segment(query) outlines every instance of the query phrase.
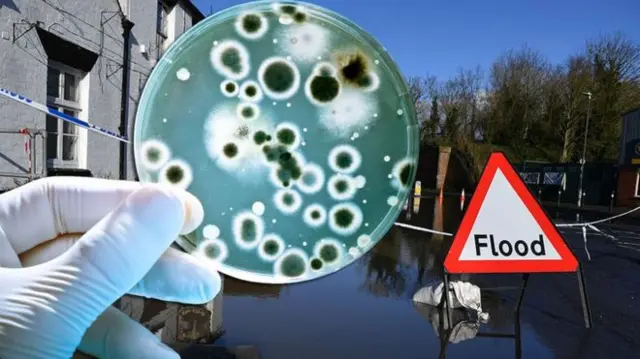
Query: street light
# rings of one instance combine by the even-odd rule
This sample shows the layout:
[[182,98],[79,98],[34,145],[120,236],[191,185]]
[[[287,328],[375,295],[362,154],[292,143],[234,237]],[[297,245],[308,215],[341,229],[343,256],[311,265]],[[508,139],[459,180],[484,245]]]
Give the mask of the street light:
[[588,97],[588,107],[584,135],[584,140],[583,145],[582,156],[580,160],[580,165],[581,165],[580,169],[579,180],[579,190],[577,203],[578,207],[582,207],[583,184],[584,168],[586,160],[586,153],[587,139],[591,106],[592,92],[585,92],[581,94]]

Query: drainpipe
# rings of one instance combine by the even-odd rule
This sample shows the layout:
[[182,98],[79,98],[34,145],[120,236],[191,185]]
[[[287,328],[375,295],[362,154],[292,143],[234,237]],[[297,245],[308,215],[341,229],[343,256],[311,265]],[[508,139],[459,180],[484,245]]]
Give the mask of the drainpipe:
[[[121,111],[119,132],[121,136],[129,137],[128,134],[129,84],[130,72],[130,36],[134,23],[129,20],[123,15],[121,20],[123,29],[123,40],[124,38],[123,51],[122,78],[121,91]],[[127,143],[120,141],[119,158],[119,180],[127,180]]]

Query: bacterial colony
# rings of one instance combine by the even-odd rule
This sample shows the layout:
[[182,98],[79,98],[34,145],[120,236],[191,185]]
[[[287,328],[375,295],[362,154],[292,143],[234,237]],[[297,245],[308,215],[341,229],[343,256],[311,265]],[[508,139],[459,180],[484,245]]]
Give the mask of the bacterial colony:
[[[169,75],[175,86],[185,86],[205,75],[210,99],[204,119],[174,118],[158,113],[146,115],[150,130],[136,138],[136,161],[141,180],[166,183],[188,189],[204,202],[205,221],[199,229],[186,237],[192,253],[216,266],[222,272],[245,280],[267,283],[288,283],[316,278],[343,268],[371,248],[384,233],[372,234],[383,220],[392,221],[399,211],[416,167],[410,137],[417,128],[401,96],[391,84],[383,94],[384,82],[398,81],[372,52],[353,39],[314,14],[323,10],[296,3],[277,3],[268,5],[246,7],[216,26],[221,37],[210,34],[204,69],[185,63],[172,65]],[[187,147],[173,145],[177,130],[162,130],[175,121],[203,123]],[[194,151],[203,154],[204,160],[189,159]]]

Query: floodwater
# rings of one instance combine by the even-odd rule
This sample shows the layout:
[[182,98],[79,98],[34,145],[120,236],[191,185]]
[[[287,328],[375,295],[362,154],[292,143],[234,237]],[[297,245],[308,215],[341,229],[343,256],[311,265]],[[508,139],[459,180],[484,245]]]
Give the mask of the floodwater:
[[[284,286],[258,285],[225,278],[223,317],[224,336],[215,344],[227,346],[255,345],[264,359],[391,358],[396,359],[443,358],[640,358],[640,329],[636,330],[632,323],[640,323],[640,275],[640,255],[637,251],[607,242],[602,235],[590,236],[589,247],[593,261],[586,263],[580,229],[567,229],[565,234],[569,243],[584,264],[591,305],[594,328],[585,330],[576,276],[572,274],[532,275],[526,290],[519,331],[516,330],[514,310],[522,277],[518,275],[472,276],[469,280],[482,288],[482,307],[490,316],[488,323],[478,326],[473,322],[465,322],[464,312],[453,313],[454,329],[448,340],[440,340],[440,314],[436,308],[414,304],[411,297],[420,288],[441,277],[443,260],[452,238],[394,227],[379,244],[357,262],[332,275],[306,283]],[[402,213],[398,221],[447,232],[454,232],[462,216],[457,198],[446,198],[441,208],[431,199],[423,199],[417,212],[408,221]],[[626,231],[625,243],[640,243],[640,237]]]

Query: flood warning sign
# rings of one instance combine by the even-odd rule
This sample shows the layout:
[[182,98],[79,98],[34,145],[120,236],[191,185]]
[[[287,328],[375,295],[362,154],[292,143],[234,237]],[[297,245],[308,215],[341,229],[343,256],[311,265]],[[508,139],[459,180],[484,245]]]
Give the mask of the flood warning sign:
[[523,273],[546,272],[575,272],[578,264],[577,259],[555,226],[531,193],[506,157],[501,153],[493,153],[490,158],[477,186],[445,261],[445,267],[449,273]]

